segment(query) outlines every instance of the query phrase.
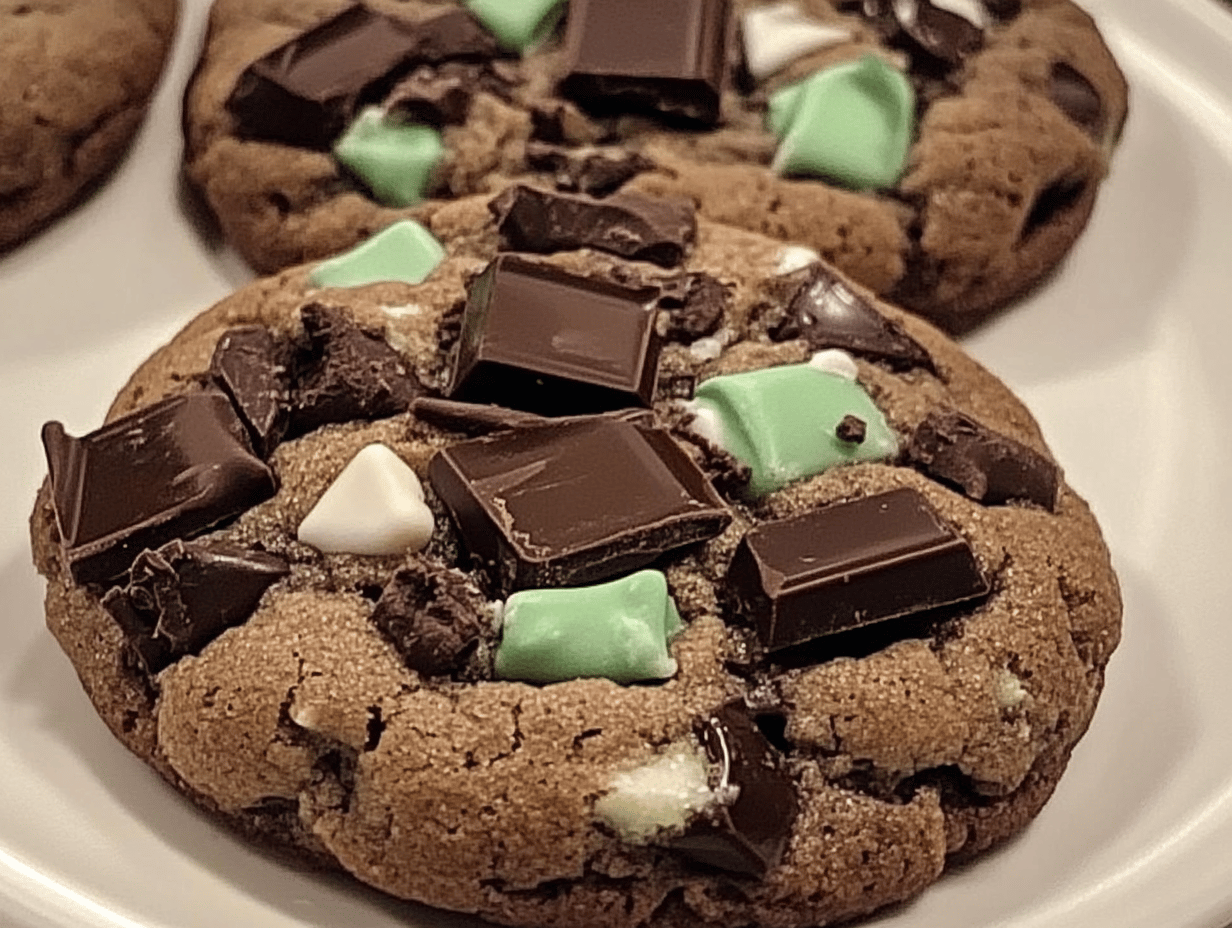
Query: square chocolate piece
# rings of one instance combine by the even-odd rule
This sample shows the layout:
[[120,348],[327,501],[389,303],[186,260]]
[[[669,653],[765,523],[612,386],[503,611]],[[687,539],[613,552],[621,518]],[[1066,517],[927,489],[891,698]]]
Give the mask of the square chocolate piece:
[[534,263],[509,254],[498,256],[470,286],[453,374],[447,393],[450,398],[479,403],[488,402],[549,416],[597,413],[633,406],[649,407],[653,399],[660,344],[655,328],[657,288],[630,289],[601,280],[571,274],[546,263]]
[[941,519],[920,493],[911,489],[900,489],[757,526],[742,539],[727,577],[741,612],[753,621],[763,645],[773,650],[809,641],[822,636],[982,596],[991,589],[968,543]]
[[647,111],[710,126],[718,124],[730,32],[730,0],[571,0],[566,41],[571,65],[561,87],[563,93],[587,108],[597,112]]
[[428,465],[431,485],[450,510],[470,553],[488,570],[502,595],[524,588],[569,586],[594,583],[644,567],[666,551],[718,535],[730,521],[730,514],[701,471],[665,430],[637,425],[617,417],[597,416],[557,420],[461,442],[437,454]]

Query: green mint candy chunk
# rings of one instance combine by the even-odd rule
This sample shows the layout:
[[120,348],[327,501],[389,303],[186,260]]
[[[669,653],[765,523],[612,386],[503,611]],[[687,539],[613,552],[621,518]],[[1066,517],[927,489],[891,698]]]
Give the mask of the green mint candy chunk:
[[495,655],[495,673],[498,678],[548,683],[583,677],[605,677],[621,684],[672,677],[678,666],[668,651],[667,642],[681,629],[682,622],[661,571],[643,570],[617,580],[587,587],[525,590],[512,594],[505,603],[502,638]]
[[503,47],[520,53],[547,36],[557,26],[565,6],[565,0],[463,0],[464,4],[496,38]]
[[711,378],[699,385],[694,398],[694,410],[717,426],[708,435],[752,470],[747,493],[756,498],[801,479],[819,474],[841,464],[884,460],[897,454],[898,439],[867,392],[848,373],[836,373],[811,363],[788,365]]
[[309,281],[315,287],[357,287],[380,282],[400,282],[414,284],[422,283],[445,258],[445,250],[426,228],[413,220],[402,220],[392,225],[351,250],[320,263],[310,274]]
[[827,68],[794,85],[783,88],[770,97],[767,125],[781,140],[773,162],[776,170],[785,175],[821,176],[856,190],[887,188],[897,183],[904,170],[914,131],[915,93],[906,76],[875,54]]
[[444,146],[440,132],[429,126],[405,123],[390,117],[378,107],[373,106],[363,109],[336,143],[333,152],[335,158],[368,186],[377,200],[385,205],[396,207],[410,206],[423,200],[432,174],[444,155]]

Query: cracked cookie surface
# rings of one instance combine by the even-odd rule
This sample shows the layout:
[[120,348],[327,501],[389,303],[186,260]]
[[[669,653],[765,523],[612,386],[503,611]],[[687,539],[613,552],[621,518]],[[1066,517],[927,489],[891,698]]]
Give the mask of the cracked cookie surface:
[[[1025,0],[1021,3],[964,3],[991,12],[979,48],[948,65],[905,40],[887,16],[893,3],[731,0],[731,29],[718,125],[702,129],[668,125],[643,115],[593,116],[562,94],[560,81],[572,64],[562,33],[476,77],[470,56],[464,116],[441,116],[444,89],[433,98],[445,148],[419,204],[402,206],[379,200],[323,147],[302,147],[252,135],[227,105],[242,75],[255,61],[346,8],[345,0],[288,3],[283,0],[218,0],[201,61],[186,98],[186,171],[221,223],[224,234],[257,270],[266,273],[342,250],[405,215],[425,219],[448,198],[495,191],[514,177],[577,186],[579,165],[619,149],[634,155],[594,182],[692,198],[708,218],[809,246],[863,284],[954,333],[962,333],[1039,282],[1061,261],[1088,221],[1126,114],[1128,88],[1091,19],[1067,0]],[[810,75],[872,55],[910,77],[918,109],[906,163],[896,182],[864,192],[813,176],[783,176],[774,166],[776,139],[767,128],[767,108],[777,92]],[[831,41],[776,55],[749,77],[750,52],[739,33],[749,34],[748,13],[786,8]],[[371,9],[414,23],[457,7],[447,2],[374,0]]]
[[176,0],[8,0],[0,5],[0,66],[5,76],[0,92],[0,107],[6,116],[0,123],[0,250],[13,246],[72,205],[88,187],[118,162],[143,120],[173,38],[178,9]]
[[[728,494],[732,523],[719,534],[659,560],[685,626],[670,646],[678,670],[667,682],[622,686],[597,677],[537,686],[491,678],[492,619],[476,649],[451,675],[412,671],[370,619],[380,592],[400,565],[447,564],[476,614],[494,595],[489,577],[468,562],[440,498],[427,493],[439,528],[421,555],[323,554],[297,540],[297,528],[346,463],[373,441],[386,444],[428,485],[431,456],[465,439],[413,411],[381,418],[326,424],[279,443],[269,456],[278,492],[200,539],[284,558],[290,572],[270,586],[249,619],[152,676],[142,672],[100,600],[108,584],[73,583],[63,560],[49,491],[42,490],[31,523],[36,564],[48,579],[47,621],[114,734],[198,804],[250,834],[339,867],[392,894],[510,924],[578,926],[814,925],[849,919],[916,895],[953,862],[973,856],[1021,830],[1046,801],[1091,717],[1120,628],[1120,598],[1100,531],[1087,506],[1062,480],[1050,507],[1019,502],[986,505],[903,458],[840,466],[750,500]],[[916,490],[968,543],[992,590],[977,601],[858,631],[808,651],[767,653],[724,598],[724,577],[740,540],[755,526],[900,488]],[[737,697],[780,717],[767,729],[795,786],[799,808],[783,857],[761,880],[706,870],[662,847],[627,844],[595,818],[594,805],[615,777],[689,738],[697,721]],[[466,289],[499,248],[487,201],[481,197],[441,206],[432,221],[451,253],[423,283],[316,290],[304,266],[255,282],[199,316],[138,369],[112,405],[110,420],[197,388],[223,335],[253,323],[287,339],[303,338],[305,307],[330,307],[394,348],[426,397],[444,390]],[[678,272],[708,275],[726,292],[722,310],[701,335],[666,308],[654,414],[712,477],[726,464],[685,432],[673,384],[802,361],[811,348],[779,325],[801,272],[784,272],[785,248],[770,239],[702,221],[684,265],[671,271],[590,251],[562,251],[535,260],[587,276],[665,283]],[[1003,385],[928,324],[879,302],[875,310],[926,353],[904,369],[856,354],[857,377],[903,442],[937,409],[957,410],[1052,461],[1032,416]]]

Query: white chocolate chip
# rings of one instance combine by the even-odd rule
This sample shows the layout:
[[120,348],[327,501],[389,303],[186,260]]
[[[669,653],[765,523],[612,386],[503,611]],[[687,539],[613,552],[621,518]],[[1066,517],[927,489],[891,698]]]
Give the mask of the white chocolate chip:
[[1008,669],[1004,669],[999,672],[996,682],[997,690],[996,694],[998,703],[1002,708],[1013,708],[1017,706],[1025,699],[1028,694],[1020,679]]
[[300,525],[296,534],[300,541],[324,552],[364,555],[390,555],[421,550],[431,538],[434,528],[433,515],[425,503],[423,489],[414,471],[386,445],[376,443],[363,447],[338,475]]
[[808,362],[810,366],[823,372],[843,377],[849,380],[856,380],[858,369],[854,360],[848,353],[839,349],[825,349],[814,354]]
[[645,844],[659,833],[684,830],[690,819],[718,800],[708,783],[708,763],[698,745],[682,742],[672,746],[643,766],[616,774],[611,780],[608,792],[596,801],[594,810],[597,817],[616,831],[622,840],[635,844]]
[[742,30],[744,39],[746,63],[750,74],[759,81],[775,73],[793,61],[815,51],[850,41],[854,33],[848,28],[820,22],[806,14],[793,0],[750,9],[744,16]]
[[415,304],[403,304],[405,305],[382,306],[381,309],[386,315],[392,318],[403,318],[422,314],[423,310],[422,306]]
[[778,263],[775,270],[776,275],[786,275],[821,261],[820,255],[812,249],[799,245],[786,245],[780,249]]
[[689,347],[689,353],[696,361],[705,361],[717,359],[723,350],[723,343],[719,338],[712,336],[705,336],[694,341]]

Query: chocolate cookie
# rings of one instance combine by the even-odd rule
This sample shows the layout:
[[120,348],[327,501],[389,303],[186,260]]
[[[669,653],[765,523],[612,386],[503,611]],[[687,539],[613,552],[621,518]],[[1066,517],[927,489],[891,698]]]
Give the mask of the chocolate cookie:
[[0,122],[0,251],[17,243],[77,201],[86,189],[117,163],[142,122],[172,41],[177,17],[177,0],[6,0],[0,4],[0,110],[5,115]]
[[196,76],[186,97],[186,168],[230,240],[258,271],[270,272],[345,249],[401,217],[426,220],[450,198],[498,190],[512,179],[602,196],[627,188],[690,197],[708,218],[807,246],[866,286],[953,332],[963,332],[1043,279],[1062,259],[1087,222],[1126,114],[1126,83],[1089,17],[1067,0],[599,0],[389,2],[218,0]]
[[[1005,387],[929,324],[883,303],[824,263],[795,264],[792,246],[695,218],[688,207],[626,193],[617,201],[540,190],[440,204],[431,217],[449,252],[420,226],[397,224],[352,253],[255,282],[199,316],[131,376],[99,431],[73,439],[55,422],[43,429],[50,470],[31,519],[34,560],[47,579],[47,620],[111,731],[192,800],[245,833],[343,869],[388,893],[510,924],[577,926],[817,925],[859,916],[919,893],[945,870],[1020,831],[1048,799],[1094,709],[1121,624],[1119,591],[1096,520],[1063,478],[1030,414]],[[508,251],[508,215],[555,232],[542,254]]]

